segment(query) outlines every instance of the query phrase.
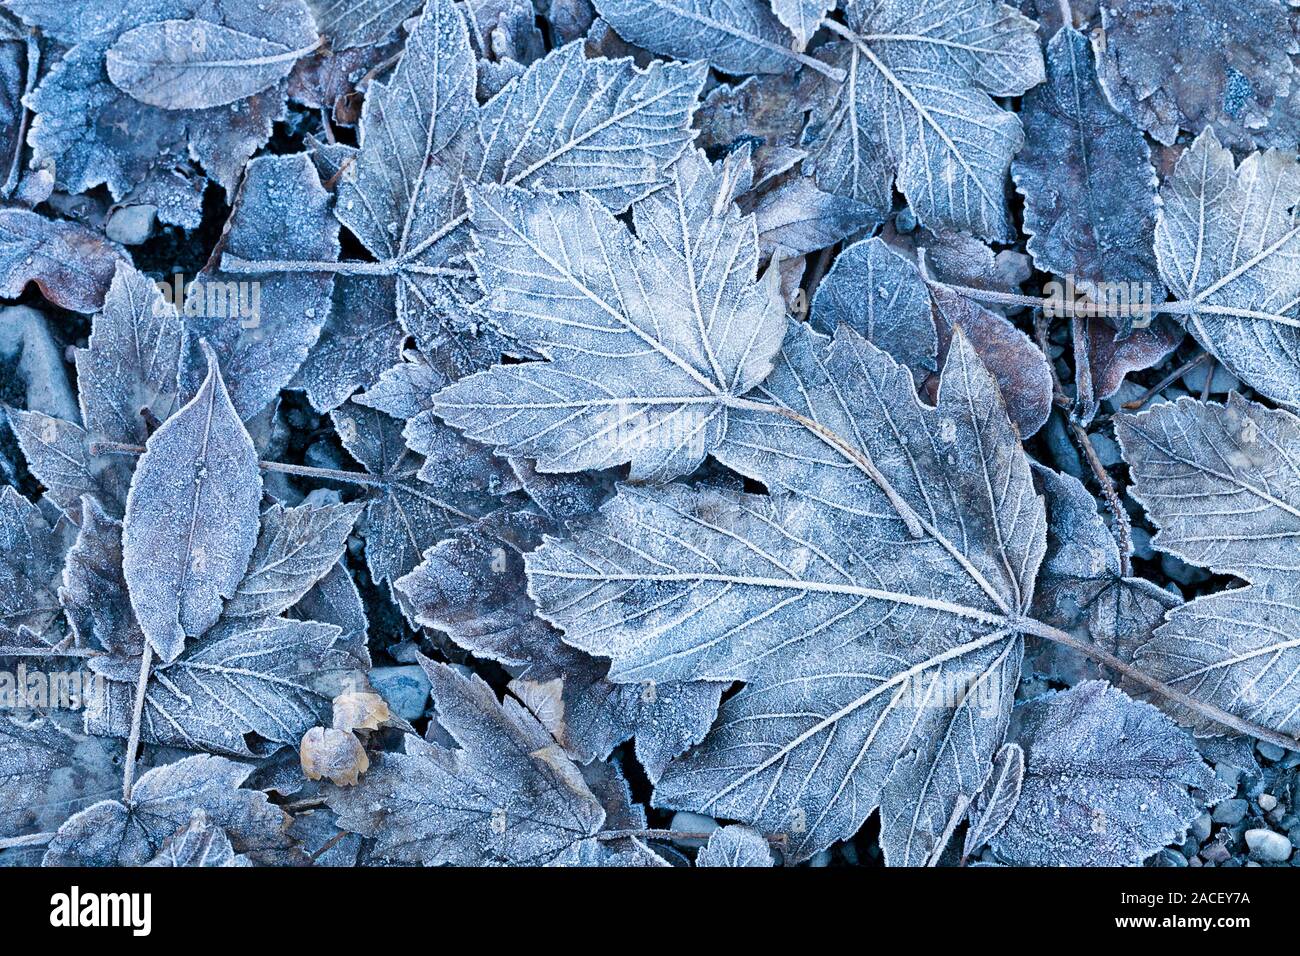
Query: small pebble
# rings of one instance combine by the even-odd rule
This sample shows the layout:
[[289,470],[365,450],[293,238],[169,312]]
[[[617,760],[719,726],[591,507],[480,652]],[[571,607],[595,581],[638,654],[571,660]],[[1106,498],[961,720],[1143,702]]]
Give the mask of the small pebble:
[[1273,795],[1268,793],[1264,793],[1258,797],[1258,804],[1263,811],[1268,812],[1274,810],[1278,804],[1277,798]]
[[[699,814],[684,811],[675,813],[671,820],[669,827],[672,831],[680,833],[693,833],[710,834],[719,828],[719,824],[713,818]],[[674,838],[672,842],[684,848],[702,848],[708,839],[690,838]]]
[[1291,855],[1293,848],[1290,841],[1284,836],[1271,830],[1261,829],[1246,830],[1245,838],[1252,859],[1261,862],[1278,863],[1287,861]]
[[1270,742],[1262,741],[1257,742],[1257,749],[1262,757],[1270,761],[1276,762],[1280,760],[1286,755],[1287,751],[1279,745]]
[[1245,817],[1248,810],[1248,802],[1243,799],[1237,798],[1224,801],[1215,806],[1212,815],[1213,821],[1220,824],[1231,826],[1241,822]]
[[380,667],[372,669],[369,674],[370,684],[385,700],[393,713],[407,720],[415,720],[422,716],[429,699],[430,683],[420,666],[399,666],[395,667]]
[[1202,393],[1211,368],[1213,369],[1213,375],[1210,383],[1209,394],[1224,394],[1240,387],[1240,380],[1219,363],[1211,361],[1201,363],[1182,377],[1182,384],[1191,392],[1198,395]]
[[1191,832],[1198,842],[1202,843],[1209,838],[1212,828],[1212,818],[1209,812],[1200,815],[1191,825]]
[[138,245],[148,240],[153,233],[156,220],[157,207],[149,204],[127,206],[114,210],[107,222],[105,232],[109,238],[124,245]]
[[822,868],[829,866],[831,859],[831,853],[827,850],[823,850],[812,857],[809,861],[809,867]]
[[1142,528],[1135,526],[1131,528],[1131,539],[1133,546],[1133,556],[1143,560],[1154,560],[1157,554],[1151,544],[1152,536],[1149,532]]
[[1089,437],[1093,448],[1104,467],[1110,467],[1118,464],[1123,460],[1121,451],[1119,446],[1115,441],[1103,434],[1094,434]]

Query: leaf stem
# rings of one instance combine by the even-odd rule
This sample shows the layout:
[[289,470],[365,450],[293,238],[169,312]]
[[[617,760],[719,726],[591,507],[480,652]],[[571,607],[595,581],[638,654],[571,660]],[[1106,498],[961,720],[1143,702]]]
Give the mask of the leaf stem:
[[153,655],[152,645],[146,640],[143,649],[130,730],[125,754],[122,799],[124,803],[129,803],[134,785],[135,767],[140,738],[143,713]]
[[[299,465],[270,461],[259,461],[259,468],[268,471],[324,480],[331,480],[373,487],[384,487],[387,483],[385,479],[359,472]],[[146,450],[144,446],[113,442],[97,441],[90,444],[90,454],[95,455],[106,453],[128,455],[141,455]]]
[[0,646],[0,657],[50,657],[93,658],[105,656],[105,652],[90,648],[68,648],[64,649],[52,648],[37,648],[10,646]]
[[1030,618],[1022,618],[1013,623],[1020,630],[1073,649],[1103,664],[1132,681],[1165,698],[1207,718],[1232,731],[1272,743],[1289,750],[1300,750],[1300,740],[1243,719],[1214,705],[1177,690],[1090,641],[1080,639],[1064,631]]
[[0,850],[4,850],[24,847],[43,846],[49,844],[55,836],[55,832],[43,832],[27,835],[0,839]]

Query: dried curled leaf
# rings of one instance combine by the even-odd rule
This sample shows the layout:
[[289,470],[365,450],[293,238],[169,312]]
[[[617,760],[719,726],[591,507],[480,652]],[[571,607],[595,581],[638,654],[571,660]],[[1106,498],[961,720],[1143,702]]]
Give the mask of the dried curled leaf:
[[150,437],[135,471],[127,501],[123,537],[124,569],[133,607],[144,634],[164,663],[177,659],[188,637],[200,635],[219,619],[224,599],[234,595],[256,543],[261,482],[256,451],[227,393],[215,355],[205,346],[209,374],[197,394]]
[[307,731],[300,744],[300,758],[303,771],[309,780],[319,780],[325,777],[338,786],[353,786],[369,768],[369,759],[362,745],[350,731],[346,729],[314,727]]

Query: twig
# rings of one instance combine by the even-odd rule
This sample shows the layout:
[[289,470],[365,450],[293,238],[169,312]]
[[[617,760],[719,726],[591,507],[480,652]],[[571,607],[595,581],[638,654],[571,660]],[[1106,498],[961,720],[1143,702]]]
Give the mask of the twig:
[[131,725],[126,751],[124,766],[122,799],[124,803],[130,802],[134,783],[135,766],[139,745],[143,712],[153,654],[152,645],[146,640],[142,654]]
[[1203,352],[1170,373],[1149,389],[1139,398],[1123,404],[1123,408],[1127,410],[1137,410],[1158,393],[1212,357],[1211,353]]
[[[296,465],[271,461],[259,461],[259,468],[268,471],[318,479],[338,481],[373,487],[384,487],[388,483],[385,479],[364,473],[317,467]],[[91,455],[105,454],[138,455],[143,454],[146,450],[144,446],[113,442],[97,441],[90,444]]]
[[1071,648],[1103,664],[1132,681],[1185,708],[1208,718],[1229,730],[1272,743],[1289,750],[1300,750],[1300,740],[1243,719],[1213,704],[1200,700],[1174,688],[1151,676],[1090,641],[1081,640],[1066,632],[1030,618],[1022,618],[1015,622],[1017,629]]
[[0,850],[4,850],[24,847],[43,846],[51,842],[56,834],[52,832],[43,832],[27,835],[0,839]]
[[340,830],[338,833],[310,855],[310,859],[314,862],[316,861],[327,852],[336,846],[349,835],[349,832]]
[[105,656],[105,652],[90,648],[81,648],[77,647],[64,649],[50,648],[36,648],[12,646],[0,646],[0,657],[58,657],[81,658],[87,659]]
[[[1130,519],[1112,479],[1097,455],[1087,428],[1072,415],[1066,417],[1067,424],[1072,435],[1088,463],[1113,519],[1111,531],[1117,542],[1120,557],[1121,575],[1127,578],[1131,573],[1132,540]],[[1040,312],[1035,318],[1034,324],[1037,341],[1049,368],[1054,395],[1063,396],[1064,392],[1055,367],[1050,356],[1047,328],[1048,323],[1044,314]]]

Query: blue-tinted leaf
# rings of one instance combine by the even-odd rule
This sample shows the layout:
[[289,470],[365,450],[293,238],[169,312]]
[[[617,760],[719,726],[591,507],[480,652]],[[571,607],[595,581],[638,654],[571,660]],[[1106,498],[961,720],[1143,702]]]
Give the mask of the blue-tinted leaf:
[[177,659],[188,637],[200,635],[220,617],[223,600],[234,594],[256,543],[261,482],[256,451],[228,395],[214,354],[208,349],[209,374],[197,394],[150,437],[133,476],[124,519],[124,568],[134,610],[147,639],[165,663]]

